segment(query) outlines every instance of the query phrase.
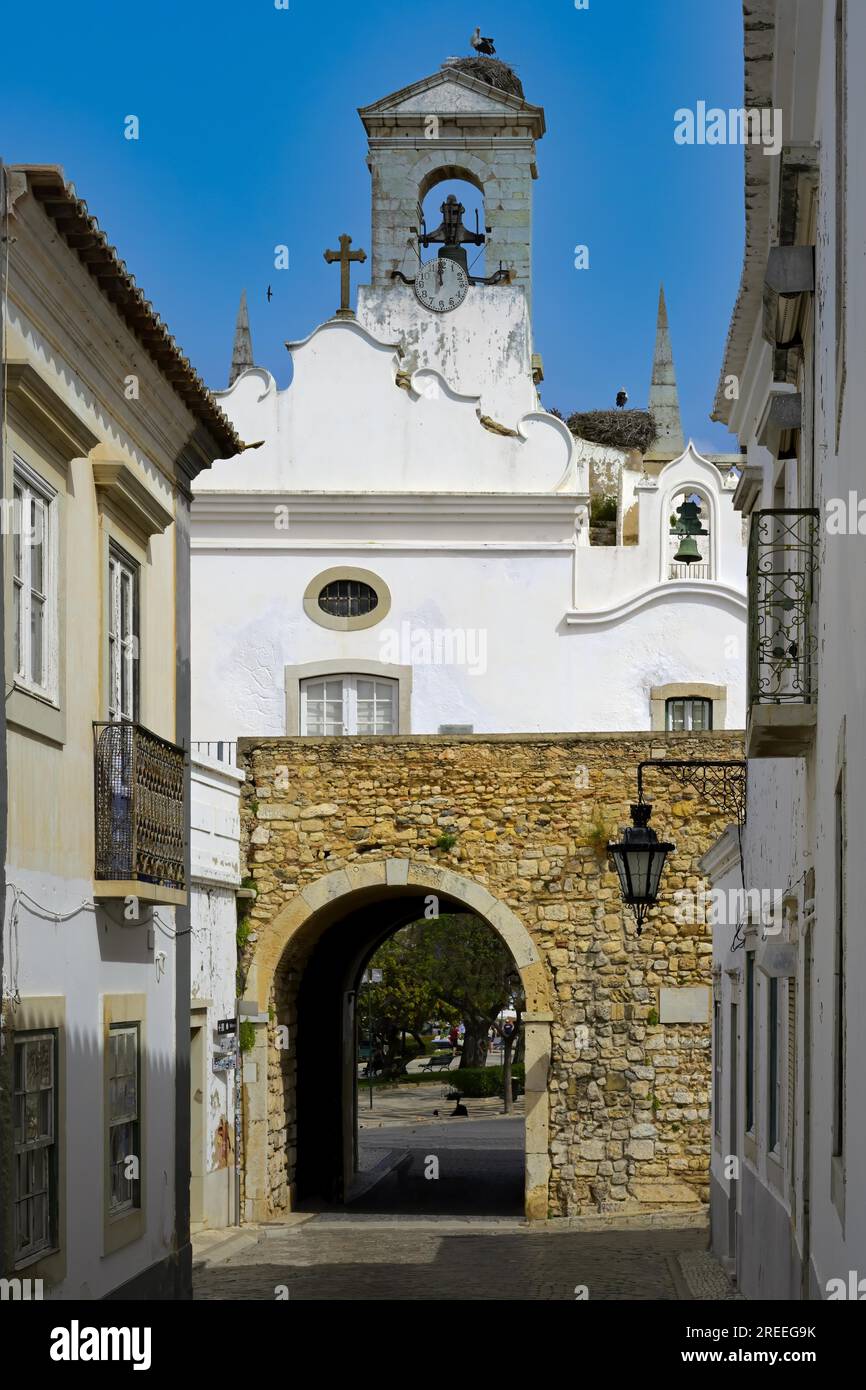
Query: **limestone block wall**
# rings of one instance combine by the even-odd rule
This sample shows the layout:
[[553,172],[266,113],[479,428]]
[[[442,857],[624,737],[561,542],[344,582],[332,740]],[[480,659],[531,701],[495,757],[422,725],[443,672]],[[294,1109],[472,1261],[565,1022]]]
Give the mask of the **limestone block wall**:
[[[550,1002],[550,1044],[546,1091],[532,1107],[527,1148],[544,1136],[548,1215],[688,1209],[708,1200],[709,1156],[711,929],[696,922],[675,921],[675,892],[705,886],[696,863],[731,819],[673,780],[650,770],[644,782],[655,830],[677,845],[665,870],[662,903],[638,935],[602,846],[628,822],[638,762],[653,757],[725,760],[743,756],[739,733],[694,735],[656,733],[242,740],[238,755],[247,773],[242,805],[242,836],[248,871],[256,879],[257,990],[274,1005],[271,1031],[284,1022],[293,1034],[295,997],[304,955],[285,934],[285,922],[310,920],[300,895],[330,874],[329,897],[342,869],[354,876],[380,861],[409,863],[409,883],[447,870],[479,886],[479,904],[494,899],[520,919],[540,957]],[[272,1045],[268,1053],[267,1211],[280,1212],[290,1205],[297,1137],[292,1107],[294,1048],[280,1052]],[[707,999],[706,1021],[666,1022],[662,989],[705,991],[676,999]],[[445,832],[457,837],[450,851],[435,848]]]
[[372,277],[374,286],[391,286],[393,270],[411,274],[417,262],[417,241],[410,229],[417,226],[417,210],[431,188],[445,178],[468,179],[483,193],[486,223],[491,229],[486,248],[487,275],[494,273],[500,261],[513,272],[513,283],[524,287],[529,299],[531,286],[531,207],[536,148],[531,135],[514,133],[498,142],[478,128],[476,143],[483,141],[490,147],[471,150],[465,123],[454,133],[444,121],[437,140],[426,139],[423,130],[409,136],[402,127],[383,128],[371,142],[368,160],[372,179]]

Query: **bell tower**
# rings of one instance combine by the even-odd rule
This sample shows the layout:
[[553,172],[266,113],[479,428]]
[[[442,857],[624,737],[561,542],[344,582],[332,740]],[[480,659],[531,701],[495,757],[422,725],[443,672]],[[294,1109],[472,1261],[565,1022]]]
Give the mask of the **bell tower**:
[[394,284],[395,271],[412,278],[419,264],[420,208],[431,189],[445,180],[466,180],[483,194],[488,275],[501,267],[510,272],[510,283],[523,289],[528,307],[531,295],[531,217],[532,181],[537,177],[536,142],[545,132],[544,111],[524,100],[518,78],[503,64],[496,64],[513,90],[502,90],[461,69],[460,60],[450,60],[439,72],[359,110],[369,141],[367,161],[372,177],[372,286],[384,289]]

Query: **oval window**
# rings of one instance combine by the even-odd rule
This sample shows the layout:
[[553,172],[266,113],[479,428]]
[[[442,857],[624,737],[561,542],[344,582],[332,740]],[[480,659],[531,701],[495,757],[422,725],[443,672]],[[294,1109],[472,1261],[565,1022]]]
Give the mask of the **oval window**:
[[370,585],[358,580],[342,579],[333,581],[324,586],[318,596],[318,606],[324,612],[335,617],[357,617],[371,613],[379,604],[378,594]]

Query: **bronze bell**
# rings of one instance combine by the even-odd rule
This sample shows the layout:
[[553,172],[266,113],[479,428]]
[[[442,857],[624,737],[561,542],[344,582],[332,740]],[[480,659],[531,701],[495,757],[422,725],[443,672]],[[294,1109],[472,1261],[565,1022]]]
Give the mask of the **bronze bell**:
[[689,565],[703,560],[695,536],[708,534],[701,524],[699,503],[686,499],[676,510],[679,518],[674,531],[682,536],[679,548],[673,561]]
[[702,558],[697,542],[693,535],[685,535],[682,539],[678,550],[673,558],[675,562],[689,565],[692,563],[701,562]]

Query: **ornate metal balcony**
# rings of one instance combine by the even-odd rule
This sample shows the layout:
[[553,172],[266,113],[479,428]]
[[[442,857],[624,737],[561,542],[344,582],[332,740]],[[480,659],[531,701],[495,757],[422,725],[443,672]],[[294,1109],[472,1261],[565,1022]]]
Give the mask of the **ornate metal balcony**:
[[814,590],[819,514],[815,509],[768,509],[752,511],[748,565],[749,613],[749,756],[799,756],[809,746],[815,723],[817,637],[814,625]]
[[94,724],[95,748],[96,891],[101,896],[139,896],[153,902],[182,903],[186,901],[185,845],[185,751],[141,726],[127,722]]

